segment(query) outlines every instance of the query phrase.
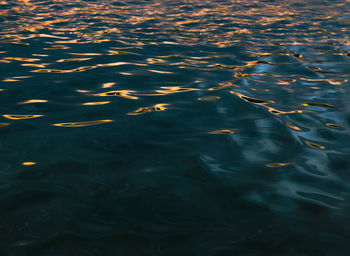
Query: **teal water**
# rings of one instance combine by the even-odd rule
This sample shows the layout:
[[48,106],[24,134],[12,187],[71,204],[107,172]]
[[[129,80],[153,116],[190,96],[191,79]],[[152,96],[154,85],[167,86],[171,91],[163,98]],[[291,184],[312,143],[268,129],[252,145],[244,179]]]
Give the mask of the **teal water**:
[[104,0],[98,1],[0,0],[0,256],[116,255],[251,256],[261,255],[314,256],[348,256],[350,251],[350,12],[350,1],[317,1],[172,0],[156,1]]

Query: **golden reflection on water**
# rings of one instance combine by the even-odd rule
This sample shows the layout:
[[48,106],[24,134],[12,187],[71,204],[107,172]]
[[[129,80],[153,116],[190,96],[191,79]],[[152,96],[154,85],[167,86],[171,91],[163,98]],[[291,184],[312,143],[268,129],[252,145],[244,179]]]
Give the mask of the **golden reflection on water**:
[[19,119],[29,119],[36,118],[44,116],[45,115],[16,115],[18,114],[14,115],[6,114],[2,116],[8,119],[18,120]]
[[186,92],[198,90],[200,89],[192,88],[186,88],[178,86],[164,86],[166,87],[162,87],[161,86],[162,90],[156,90],[156,92],[162,94],[162,95],[167,94],[177,93],[182,92]]
[[320,149],[325,149],[325,146],[320,145],[314,142],[309,141],[305,140],[305,143],[309,146],[313,148]]
[[20,64],[23,66],[34,67],[41,68],[45,68],[45,65],[43,64],[37,64],[29,63]]
[[117,83],[113,82],[107,82],[109,83],[104,83],[102,86],[102,88],[111,88],[112,87]]
[[240,93],[233,91],[231,91],[231,93],[236,95],[245,101],[251,103],[260,105],[264,104],[275,103],[275,101],[266,100],[253,98],[251,97],[246,96]]
[[163,111],[167,109],[166,106],[170,105],[168,104],[156,104],[156,105],[148,107],[142,107],[134,111],[128,113],[128,115],[138,115],[147,113],[152,112],[159,111]]
[[208,132],[210,134],[234,134],[234,131],[232,130],[226,129],[222,129],[224,130],[219,130]]
[[341,128],[341,125],[337,124],[330,123],[326,123],[327,126],[334,128]]
[[154,70],[147,70],[150,72],[162,74],[173,74],[173,72],[166,71]]
[[62,59],[56,61],[58,62],[77,62],[90,60],[93,58],[71,58],[69,59]]
[[83,93],[90,93],[91,91],[90,90],[86,90],[76,89],[76,92]]
[[102,124],[106,123],[113,122],[113,120],[94,120],[96,121],[79,122],[61,123],[53,124],[53,126],[64,127],[82,127],[95,125]]
[[205,96],[207,97],[202,97],[198,98],[198,100],[203,101],[215,101],[220,99],[220,97],[218,96]]
[[269,112],[275,115],[288,114],[296,114],[309,113],[313,113],[312,111],[304,110],[297,110],[285,111],[281,111],[269,106],[263,106],[267,108]]
[[283,167],[294,164],[295,163],[289,162],[291,163],[270,163],[266,165],[269,167]]
[[302,131],[300,130],[302,129],[297,126],[289,122],[286,122],[286,125],[292,129],[298,131]]
[[7,78],[1,81],[4,82],[16,82],[21,81],[17,79]]
[[83,66],[73,69],[66,70],[54,69],[36,69],[31,71],[31,72],[44,73],[67,73],[80,72],[96,68],[96,66]]
[[34,56],[43,57],[47,57],[50,55],[44,54],[32,54]]
[[[343,65],[350,56],[346,47],[350,43],[349,29],[342,17],[345,4],[339,3],[317,14],[317,20],[299,19],[309,12],[293,5],[299,1],[281,1],[277,3],[264,3],[260,1],[229,0],[220,2],[191,0],[182,2],[171,8],[161,1],[144,2],[136,7],[125,1],[120,1],[124,6],[113,5],[108,0],[103,3],[90,1],[60,1],[54,4],[44,1],[33,1],[23,0],[9,5],[9,1],[1,1],[0,16],[4,19],[0,33],[1,39],[7,43],[26,47],[30,55],[25,57],[18,53],[10,57],[7,50],[0,51],[0,65],[18,65],[22,74],[7,75],[1,79],[8,87],[21,85],[24,79],[32,77],[26,75],[33,73],[33,77],[52,74],[64,77],[76,72],[109,70],[114,73],[115,77],[99,81],[99,88],[83,87],[88,89],[73,89],[84,98],[77,104],[92,107],[112,103],[114,99],[110,98],[106,101],[95,101],[96,97],[118,97],[134,100],[139,103],[147,96],[166,96],[179,93],[192,93],[197,101],[213,101],[222,102],[225,94],[235,94],[235,101],[242,101],[265,110],[268,115],[277,116],[288,129],[295,133],[303,133],[304,127],[284,117],[290,115],[316,115],[319,109],[334,111],[339,110],[336,104],[304,97],[295,104],[286,104],[276,91],[282,91],[297,99],[302,94],[295,85],[301,82],[306,84],[305,88],[312,89],[315,94],[324,90],[323,85],[332,86],[335,91],[348,83],[348,78],[344,75],[326,77],[337,73],[324,65],[324,55],[334,57],[332,64]],[[167,84],[167,78],[172,77],[182,70],[203,72],[203,76],[224,71],[230,72],[230,77],[217,78],[215,82],[206,84],[202,77],[193,77],[193,83],[180,84]],[[138,73],[156,81],[156,87],[141,89],[108,89],[119,87],[119,78],[123,76],[137,77]],[[170,102],[140,108],[125,114],[135,115],[166,110]],[[106,119],[94,121],[59,123],[53,126],[68,127],[81,127],[112,122],[112,120]],[[313,75],[292,73],[280,74],[278,68],[285,66],[299,66],[310,71]],[[311,48],[315,43],[334,46],[333,51],[314,49],[315,55],[311,58],[303,48]],[[28,115],[2,114],[4,118],[16,120],[41,117],[44,115]],[[324,24],[332,21],[342,24],[339,30],[345,33],[327,31]],[[23,98],[19,105],[50,102],[44,99],[27,99]],[[243,61],[237,60],[230,47],[241,47],[237,52],[249,56]],[[166,46],[168,50],[164,52],[153,51],[152,54],[145,54],[149,47]],[[343,128],[334,120],[322,121],[325,126],[332,128]],[[208,132],[212,134],[233,134],[233,130],[226,129]],[[322,145],[306,140],[305,142],[310,148],[325,149]],[[177,47],[196,47],[197,51],[173,51]],[[270,167],[284,166],[292,163],[270,163]],[[215,95],[203,96],[202,91],[215,91]],[[39,40],[42,44],[38,49],[36,44]],[[9,123],[0,123],[0,127],[9,125]],[[196,7],[187,11],[181,8]],[[230,49],[223,53],[222,48]]]
[[48,100],[36,99],[32,99],[30,100],[25,101],[17,103],[20,104],[24,104],[39,103],[44,103],[48,102]]
[[219,86],[217,86],[207,89],[211,91],[220,90],[230,87],[239,87],[239,86],[234,84],[231,82],[228,81],[226,82],[219,83]]
[[34,162],[23,162],[22,164],[23,166],[27,166],[36,165],[36,163]]
[[98,56],[103,54],[101,53],[66,53],[71,55],[86,56]]
[[111,102],[109,101],[105,101],[101,102],[90,102],[82,103],[82,105],[90,106],[95,105],[103,105],[108,104]]
[[34,62],[42,60],[40,59],[28,58],[12,57],[6,57],[3,59],[8,60],[13,60],[27,62]]
[[110,91],[102,93],[96,94],[93,95],[96,96],[100,96],[104,97],[115,96],[121,97],[129,99],[138,99],[138,97],[130,95],[131,94],[135,93],[135,91],[129,90],[119,90],[115,91]]
[[[270,113],[275,115],[292,114],[312,113],[314,112],[307,110],[299,110],[301,109],[286,111],[277,110],[276,108],[266,105],[269,104],[275,103],[275,101],[259,99],[246,96],[242,94],[235,91],[231,91],[232,94],[236,95],[240,98],[247,102],[254,104],[259,105],[265,108],[267,108]],[[292,124],[287,122],[287,126],[295,130],[301,130],[296,126],[292,125]],[[301,104],[304,106],[308,106],[309,105]]]
[[144,66],[148,66],[145,64],[140,64],[128,62],[115,62],[113,63],[97,64],[98,67],[111,67],[125,65],[129,65]]
[[304,81],[317,82],[323,82],[323,81],[327,82],[332,85],[341,85],[341,84],[346,82],[349,80],[345,79],[337,79],[339,80],[331,79],[319,79],[303,78],[299,78]]
[[336,108],[336,107],[330,104],[322,103],[309,102],[307,103],[303,103],[300,105],[305,106],[312,106],[321,107],[332,108]]

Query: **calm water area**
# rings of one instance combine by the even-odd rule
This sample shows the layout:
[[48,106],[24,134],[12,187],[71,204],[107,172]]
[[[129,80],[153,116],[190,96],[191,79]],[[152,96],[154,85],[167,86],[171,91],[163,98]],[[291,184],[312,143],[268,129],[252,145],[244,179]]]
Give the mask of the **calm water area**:
[[98,1],[68,0],[0,0],[0,256],[9,256],[240,256],[350,256],[350,1],[344,0],[260,0],[102,0]]

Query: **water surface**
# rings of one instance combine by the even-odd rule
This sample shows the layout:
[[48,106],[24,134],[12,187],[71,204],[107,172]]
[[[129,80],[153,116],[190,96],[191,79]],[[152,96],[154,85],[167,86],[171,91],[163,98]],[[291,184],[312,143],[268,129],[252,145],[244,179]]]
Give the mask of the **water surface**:
[[254,255],[347,256],[350,250],[350,88],[350,2],[341,0],[297,1],[190,0],[136,1],[94,1],[0,0],[0,251],[3,256],[28,255],[180,255],[199,256]]

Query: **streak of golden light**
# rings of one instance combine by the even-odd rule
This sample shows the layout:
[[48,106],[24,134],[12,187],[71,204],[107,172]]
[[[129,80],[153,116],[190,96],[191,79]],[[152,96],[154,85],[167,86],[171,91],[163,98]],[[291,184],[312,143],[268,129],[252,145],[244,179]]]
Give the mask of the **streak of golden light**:
[[164,90],[156,90],[157,93],[164,94],[169,94],[174,93],[185,92],[198,90],[200,89],[190,88],[186,88],[178,86],[167,86],[163,87],[160,87]]
[[233,91],[231,91],[231,93],[236,95],[245,101],[248,102],[260,105],[263,104],[275,103],[275,101],[259,99],[246,96],[240,93]]
[[44,116],[45,115],[20,115],[14,114],[16,115],[9,114],[6,114],[2,115],[2,116],[8,119],[18,120],[19,119],[27,119],[36,118]]
[[234,131],[229,129],[225,129],[221,130],[217,130],[209,132],[207,133],[212,134],[234,134]]
[[20,65],[25,66],[34,67],[41,68],[45,68],[45,65],[41,64],[28,63],[24,63]]
[[265,166],[272,167],[283,167],[294,164],[293,162],[289,162],[285,163],[270,163]]
[[238,87],[238,85],[236,85],[231,82],[223,82],[218,84],[220,85],[218,86],[207,89],[211,91],[215,90],[219,90],[230,87]]
[[218,96],[204,96],[206,97],[201,97],[197,99],[200,101],[214,101],[220,99],[220,97]]
[[76,89],[76,92],[83,93],[89,93],[92,91],[88,90],[84,90]]
[[113,120],[96,120],[94,121],[81,122],[77,122],[61,123],[53,124],[53,126],[64,127],[82,127],[95,125],[102,124],[106,123],[113,122]]
[[292,129],[299,131],[302,129],[297,126],[292,124],[293,123],[287,122],[286,121],[286,125]]
[[305,140],[305,143],[309,146],[313,148],[320,149],[325,149],[325,146],[323,146],[313,142]]
[[6,82],[16,82],[21,81],[17,79],[7,78],[1,81]]
[[100,53],[67,53],[71,55],[86,56],[94,56],[103,55]]
[[149,107],[142,107],[134,111],[128,113],[128,115],[138,115],[147,113],[152,112],[159,111],[163,111],[167,109],[166,106],[170,105],[168,104],[156,104],[156,105]]
[[6,57],[3,59],[11,60],[22,61],[27,62],[31,62],[40,61],[41,59],[30,58],[14,57]]
[[113,82],[109,82],[107,83],[103,83],[102,88],[110,88],[112,87],[117,83]]
[[23,102],[19,102],[18,104],[24,104],[39,103],[43,103],[48,102],[48,100],[34,99],[30,99],[32,100],[28,100]]
[[35,162],[23,162],[22,165],[25,166],[29,166],[34,165],[37,163]]
[[138,99],[138,97],[130,95],[130,94],[135,92],[136,91],[128,90],[118,90],[116,91],[112,91],[96,94],[93,95],[96,96],[104,96],[102,97],[111,96],[116,96],[131,99]]
[[164,71],[156,70],[147,70],[150,72],[162,74],[173,74],[173,72]]
[[67,59],[62,59],[56,61],[58,62],[73,62],[86,61],[92,59],[90,58],[71,58]]
[[81,104],[87,106],[96,105],[101,105],[108,104],[111,102],[109,101],[105,101],[101,102],[89,102],[83,103]]
[[326,123],[327,126],[334,128],[341,128],[341,125],[332,123]]

